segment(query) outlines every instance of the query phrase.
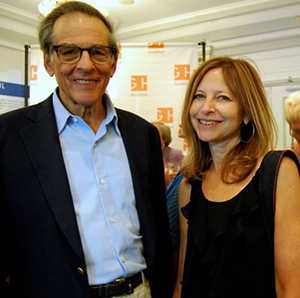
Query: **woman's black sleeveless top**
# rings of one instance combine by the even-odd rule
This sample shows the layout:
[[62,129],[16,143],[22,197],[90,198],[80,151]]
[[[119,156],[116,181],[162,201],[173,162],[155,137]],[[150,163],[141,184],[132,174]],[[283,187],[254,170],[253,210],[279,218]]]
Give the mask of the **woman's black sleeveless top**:
[[226,202],[213,202],[206,199],[202,191],[202,184],[201,180],[191,181],[192,189],[190,203],[181,210],[188,221],[188,239],[182,290],[182,298],[275,298],[274,260],[271,253],[263,217],[262,207],[260,203],[258,187],[259,169],[249,184],[236,196]]

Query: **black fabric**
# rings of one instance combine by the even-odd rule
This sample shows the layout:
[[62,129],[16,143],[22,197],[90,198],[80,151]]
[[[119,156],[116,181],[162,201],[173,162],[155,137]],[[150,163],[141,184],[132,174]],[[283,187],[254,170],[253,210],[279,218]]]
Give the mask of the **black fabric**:
[[276,298],[273,247],[274,218],[273,211],[273,192],[278,170],[278,165],[284,156],[290,156],[298,164],[290,152],[277,151],[267,155],[264,159],[262,164],[250,183],[235,197],[225,202],[209,202],[202,193],[202,184],[201,180],[191,181],[192,189],[190,203],[181,210],[188,220],[188,240],[184,273],[182,285],[182,298],[254,298]]
[[[297,166],[300,175],[300,166],[297,158],[295,154],[289,150],[284,151],[270,151],[265,157],[261,165],[260,170],[261,174],[261,178],[259,182],[259,190],[264,213],[264,218],[267,229],[269,241],[270,248],[273,248],[274,238],[274,220],[275,208],[276,204],[274,195],[276,190],[275,189],[279,167],[283,157],[287,156],[293,160]],[[274,252],[272,249],[272,255]]]

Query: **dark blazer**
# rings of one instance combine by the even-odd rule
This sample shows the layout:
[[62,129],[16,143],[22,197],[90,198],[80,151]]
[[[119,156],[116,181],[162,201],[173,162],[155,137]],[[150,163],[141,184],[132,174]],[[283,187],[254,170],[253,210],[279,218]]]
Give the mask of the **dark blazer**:
[[[89,298],[86,266],[69,185],[60,145],[51,97],[37,105],[14,111],[0,116],[0,224],[1,240],[0,249],[0,277],[10,274],[10,288],[12,297],[35,298]],[[153,298],[172,297],[172,258],[167,215],[166,210],[163,165],[160,143],[156,128],[141,118],[129,112],[117,109],[119,120],[119,127],[126,149],[131,171],[147,266],[146,274],[149,280]],[[9,296],[0,290],[0,298]]]

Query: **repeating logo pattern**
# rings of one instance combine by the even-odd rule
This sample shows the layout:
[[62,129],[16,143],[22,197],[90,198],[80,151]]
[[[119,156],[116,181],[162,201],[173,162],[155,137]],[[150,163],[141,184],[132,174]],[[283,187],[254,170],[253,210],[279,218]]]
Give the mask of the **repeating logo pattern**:
[[157,120],[163,123],[173,123],[174,114],[173,107],[158,107],[157,110]]
[[190,79],[190,65],[188,64],[185,64],[181,65],[174,65],[174,80],[177,81],[186,81]]
[[38,69],[38,65],[31,65],[30,68],[30,81],[37,81],[38,75],[37,76]]
[[136,92],[134,91],[139,91],[139,92],[143,91],[147,91],[148,84],[147,80],[147,76],[145,75],[132,75],[131,78],[131,91]]
[[148,43],[148,48],[164,48],[164,43]]

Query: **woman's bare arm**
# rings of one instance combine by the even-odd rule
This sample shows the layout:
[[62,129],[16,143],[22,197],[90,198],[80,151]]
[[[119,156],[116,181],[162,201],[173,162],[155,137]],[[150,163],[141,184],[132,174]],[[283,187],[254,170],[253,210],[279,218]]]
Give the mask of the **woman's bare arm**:
[[277,296],[279,298],[300,298],[300,179],[298,170],[294,162],[290,158],[285,157],[282,162],[279,171],[276,192],[275,230],[274,239],[275,263],[276,288]]

